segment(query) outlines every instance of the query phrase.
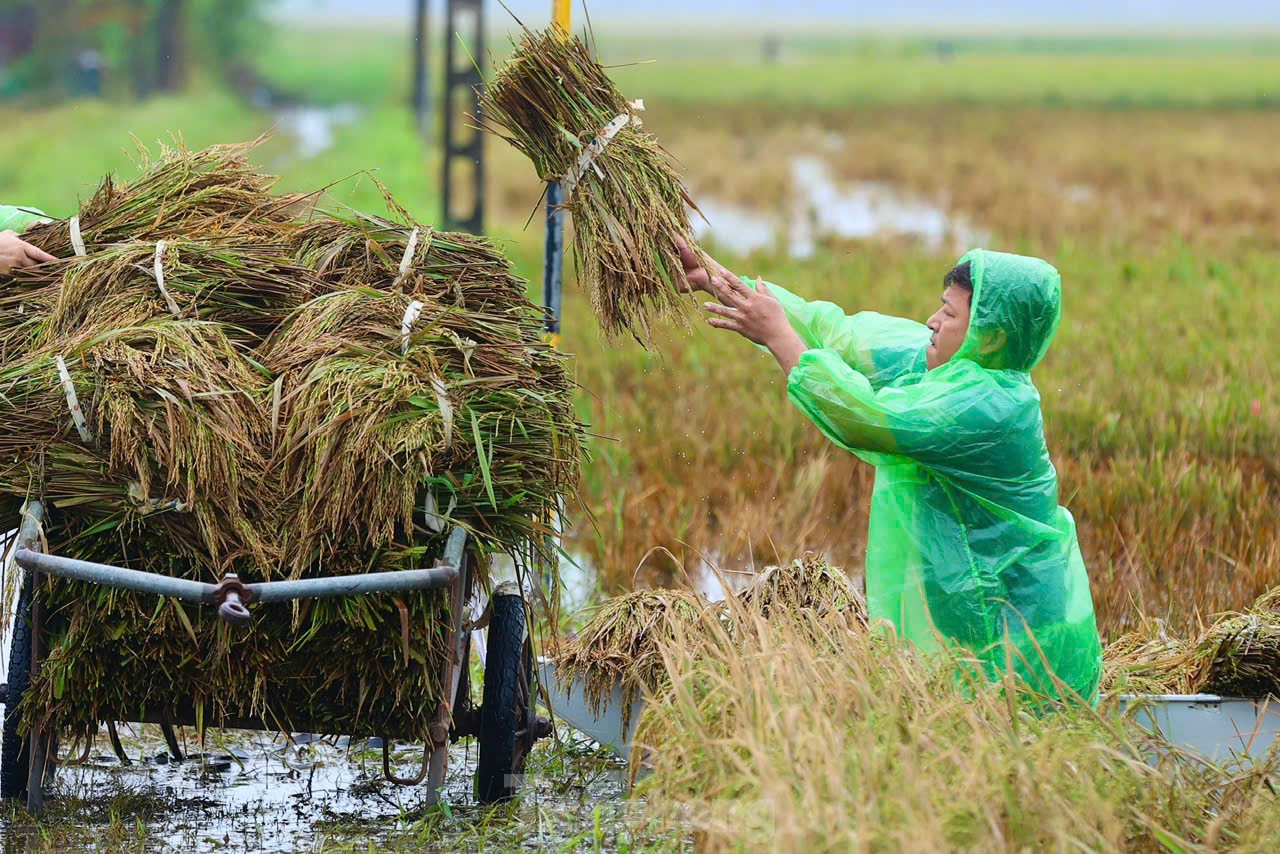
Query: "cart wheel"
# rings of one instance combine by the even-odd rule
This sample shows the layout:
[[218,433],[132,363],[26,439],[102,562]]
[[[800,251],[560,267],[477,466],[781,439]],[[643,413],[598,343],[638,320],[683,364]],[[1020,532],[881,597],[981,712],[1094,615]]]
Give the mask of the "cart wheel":
[[531,714],[532,652],[526,633],[524,603],[519,595],[496,593],[493,598],[484,675],[483,695],[478,732],[478,763],[475,778],[475,795],[481,803],[497,803],[510,800],[517,792],[528,752],[534,740],[534,728]]
[[30,583],[24,583],[20,592],[11,645],[7,678],[7,693],[3,721],[3,733],[0,745],[0,797],[7,799],[26,799],[29,764],[28,738],[19,735],[20,716],[17,707],[25,694],[29,683],[32,647],[31,602]]

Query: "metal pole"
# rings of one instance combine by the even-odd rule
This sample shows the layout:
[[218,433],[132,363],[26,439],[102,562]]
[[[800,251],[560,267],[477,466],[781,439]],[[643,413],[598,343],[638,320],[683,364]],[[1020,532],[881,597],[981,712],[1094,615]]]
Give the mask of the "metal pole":
[[[546,195],[546,235],[544,265],[544,306],[547,312],[546,329],[550,344],[558,349],[561,329],[562,286],[563,272],[563,245],[564,217],[560,207],[564,201],[562,189],[559,182],[549,182]],[[552,21],[562,38],[569,38],[571,31],[571,0],[552,0]]]
[[263,603],[386,592],[435,589],[449,585],[457,576],[458,572],[454,565],[435,568],[384,572],[324,578],[304,579],[245,584],[252,595],[249,601]]
[[544,305],[546,312],[546,331],[552,346],[558,349],[561,329],[564,212],[559,208],[563,201],[563,191],[559,182],[550,182],[547,188],[546,199],[546,231],[544,265]]
[[212,597],[213,585],[190,580],[173,578],[140,571],[38,553],[27,549],[19,549],[15,554],[15,560],[23,569],[137,592],[154,594],[197,603]]
[[[546,314],[546,331],[549,344],[556,349],[560,347],[562,302],[564,213],[560,206],[564,203],[564,193],[558,181],[548,183],[546,195],[546,231],[544,255],[544,307]],[[563,513],[556,511],[550,521],[555,534],[548,534],[535,560],[540,566],[541,581],[546,601],[553,612],[558,608],[558,602],[552,602],[551,597],[556,594],[552,583],[555,576],[554,562],[558,562],[558,540],[563,520]],[[560,36],[567,39],[571,36],[571,0],[552,0],[552,21]]]
[[419,134],[425,136],[430,133],[429,45],[429,0],[414,0],[413,49],[413,95],[412,102]]
[[[448,0],[446,7],[444,78],[442,168],[442,188],[443,218],[446,228],[483,234],[484,210],[484,152],[485,134],[466,126],[461,110],[468,110],[479,119],[477,87],[484,84],[480,66],[485,56],[484,0]],[[460,185],[465,172],[470,173],[470,211],[458,210]]]

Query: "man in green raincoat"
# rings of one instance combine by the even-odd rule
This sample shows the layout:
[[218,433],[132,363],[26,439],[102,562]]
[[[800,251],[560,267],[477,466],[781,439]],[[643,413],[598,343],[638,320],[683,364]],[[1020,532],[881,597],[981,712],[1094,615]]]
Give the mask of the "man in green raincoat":
[[735,331],[773,353],[787,376],[788,397],[831,441],[876,467],[866,562],[866,589],[871,616],[892,622],[901,636],[926,649],[947,638],[975,654],[990,678],[1011,669],[1030,689],[1047,698],[1096,696],[1102,653],[1088,581],[1071,514],[1059,505],[1057,476],[1046,449],[1039,396],[1028,372],[1043,358],[1060,321],[1061,280],[1056,269],[1044,260],[977,249],[965,255],[945,277],[941,306],[925,325],[868,311],[850,315],[830,302],[808,302],[778,286],[739,278],[714,261],[707,271],[684,245],[680,246],[689,285],[719,298],[705,305],[710,326]]
[[16,268],[22,268],[45,262],[56,260],[54,256],[21,239],[20,234],[31,225],[46,220],[42,213],[34,209],[0,205],[0,275]]

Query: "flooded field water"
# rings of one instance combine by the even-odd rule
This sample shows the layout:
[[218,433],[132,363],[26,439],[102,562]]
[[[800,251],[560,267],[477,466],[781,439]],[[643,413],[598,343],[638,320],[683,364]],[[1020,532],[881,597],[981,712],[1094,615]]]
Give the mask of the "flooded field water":
[[[520,799],[508,806],[488,807],[477,804],[470,791],[476,761],[474,741],[459,742],[451,748],[449,777],[440,806],[430,804],[426,787],[401,787],[383,780],[380,744],[236,730],[210,731],[201,746],[192,731],[181,732],[189,758],[180,762],[170,759],[158,727],[140,726],[120,732],[132,764],[125,768],[110,751],[104,730],[84,765],[58,767],[42,822],[0,813],[6,852],[43,850],[280,851],[417,847],[436,845],[454,851],[509,844],[555,849],[575,846],[575,835],[601,825],[606,838],[591,841],[590,847],[614,848],[621,840],[627,775],[621,762],[568,729],[560,729],[557,741],[542,742],[531,755]],[[402,775],[413,775],[422,759],[420,745],[395,745],[392,750],[393,767]]]

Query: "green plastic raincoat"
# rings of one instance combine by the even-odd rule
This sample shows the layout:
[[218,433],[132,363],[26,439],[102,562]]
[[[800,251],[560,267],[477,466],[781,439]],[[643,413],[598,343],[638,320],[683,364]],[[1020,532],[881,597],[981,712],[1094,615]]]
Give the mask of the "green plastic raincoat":
[[13,230],[20,234],[32,225],[41,222],[47,221],[47,217],[41,212],[33,208],[22,208],[6,205],[0,205],[0,231]]
[[1051,699],[1068,693],[1062,686],[1091,701],[1096,696],[1101,664],[1101,650],[1088,580],[1071,514],[1058,504],[1058,483],[1044,437],[1039,395],[1028,373],[1044,356],[1059,324],[1061,285],[1057,269],[1039,259],[975,249],[960,260],[970,262],[973,287],[969,333],[951,361],[929,372],[924,358],[931,332],[918,322],[867,312],[847,316],[836,304],[806,301],[777,286],[769,285],[808,348],[788,377],[788,396],[830,440],[876,467],[866,562],[866,585],[870,615],[893,622],[901,636],[924,648],[937,648],[939,634],[974,652],[991,678],[1009,668],[1034,690]]

